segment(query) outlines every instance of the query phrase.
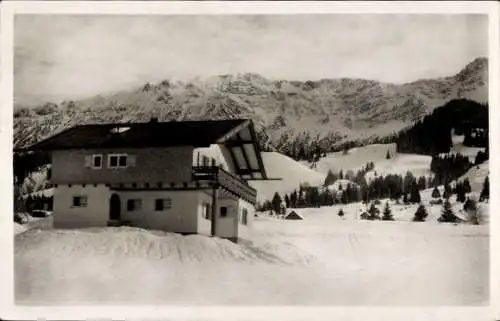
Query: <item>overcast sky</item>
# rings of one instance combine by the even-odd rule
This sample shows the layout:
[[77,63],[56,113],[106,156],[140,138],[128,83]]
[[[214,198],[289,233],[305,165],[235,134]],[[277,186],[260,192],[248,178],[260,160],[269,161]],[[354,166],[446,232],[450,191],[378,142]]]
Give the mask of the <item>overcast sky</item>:
[[17,16],[15,22],[15,99],[17,103],[36,104],[48,101],[58,102],[64,99],[77,99],[167,79],[188,79],[219,74],[253,72],[274,79],[305,80],[311,79],[348,77],[363,78],[400,83],[419,79],[453,75],[474,58],[488,54],[487,16],[471,15],[327,15],[237,16],[60,16],[48,15]]

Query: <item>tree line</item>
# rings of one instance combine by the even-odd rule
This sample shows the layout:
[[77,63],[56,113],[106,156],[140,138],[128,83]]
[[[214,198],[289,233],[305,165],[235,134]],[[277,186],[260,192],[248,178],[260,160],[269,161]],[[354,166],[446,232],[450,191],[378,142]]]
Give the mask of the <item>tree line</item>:
[[[372,169],[373,164],[369,163],[364,169],[359,170],[357,174],[351,176],[349,171],[345,174],[341,171],[337,174],[332,173],[325,178],[325,183],[323,187],[301,185],[292,192],[281,195],[276,191],[271,200],[266,200],[258,209],[264,211],[272,210],[277,213],[281,213],[286,208],[305,208],[325,206],[331,206],[337,204],[345,204],[359,202],[361,201],[367,204],[371,201],[386,198],[399,202],[401,200],[405,203],[419,203],[421,200],[420,191],[429,187],[431,183],[431,179],[424,176],[415,177],[409,170],[405,176],[393,174],[376,176],[367,182],[365,176],[360,174],[368,169]],[[344,186],[340,181],[336,190],[331,188],[331,181],[336,182],[339,179],[353,179]]]
[[455,99],[436,109],[430,114],[425,116],[407,129],[399,132],[396,139],[397,151],[404,153],[412,153],[428,155],[434,155],[442,153],[448,153],[452,145],[452,128],[458,134],[464,134],[464,145],[468,146],[485,147],[488,145],[488,105],[478,103],[474,101],[466,99]]
[[467,172],[471,168],[476,165],[476,166],[485,162],[489,157],[489,148],[486,147],[485,151],[478,151],[475,158],[474,163],[470,162],[469,157],[463,155],[459,153],[441,156],[437,155],[432,156],[430,167],[431,171],[435,174],[433,179],[432,186],[442,185],[452,181],[458,178]]

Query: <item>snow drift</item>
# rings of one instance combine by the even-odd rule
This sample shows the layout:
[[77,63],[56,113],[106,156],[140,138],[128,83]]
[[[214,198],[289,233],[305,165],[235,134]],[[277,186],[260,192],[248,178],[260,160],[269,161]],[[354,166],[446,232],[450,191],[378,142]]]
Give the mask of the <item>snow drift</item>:
[[354,208],[345,208],[345,218],[338,218],[335,206],[317,209],[299,210],[306,220],[292,221],[262,216],[256,218],[252,245],[235,244],[225,240],[201,236],[188,236],[123,227],[119,228],[72,230],[29,230],[15,237],[15,286],[16,304],[26,305],[113,304],[277,305],[482,305],[488,301],[488,228],[484,226],[400,222],[371,222],[352,219]]

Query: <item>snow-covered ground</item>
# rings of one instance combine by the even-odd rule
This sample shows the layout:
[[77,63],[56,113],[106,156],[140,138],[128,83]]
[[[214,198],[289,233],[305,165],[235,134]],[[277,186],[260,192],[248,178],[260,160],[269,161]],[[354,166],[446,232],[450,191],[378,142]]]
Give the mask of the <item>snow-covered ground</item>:
[[269,177],[270,178],[279,178],[282,180],[264,181],[251,181],[250,185],[258,190],[258,201],[261,202],[267,200],[271,200],[275,192],[277,192],[281,195],[292,192],[299,187],[300,184],[307,183],[312,186],[323,185],[326,175],[313,170],[285,155],[275,152],[266,152],[262,154],[264,164]]
[[30,228],[29,227],[27,224],[20,224],[16,222],[14,224],[14,234],[17,235],[26,231]]
[[52,229],[53,223],[53,217],[51,216],[43,218],[33,217],[29,215],[27,215],[27,217],[28,221],[24,224],[14,223],[14,231],[15,235],[19,234],[31,229]]
[[[296,210],[306,219],[297,221],[281,220],[261,213],[255,220],[251,244],[235,244],[225,240],[201,236],[183,236],[176,234],[142,230],[128,227],[75,230],[42,230],[34,228],[16,236],[15,241],[16,304],[113,304],[142,303],[147,304],[258,305],[487,305],[489,290],[489,234],[488,225],[448,224],[436,222],[441,206],[427,207],[430,216],[425,223],[410,222],[417,205],[391,205],[396,222],[358,220],[360,204],[349,205]],[[341,219],[336,213],[342,207],[346,215]],[[486,205],[481,203],[482,210],[488,211]]]

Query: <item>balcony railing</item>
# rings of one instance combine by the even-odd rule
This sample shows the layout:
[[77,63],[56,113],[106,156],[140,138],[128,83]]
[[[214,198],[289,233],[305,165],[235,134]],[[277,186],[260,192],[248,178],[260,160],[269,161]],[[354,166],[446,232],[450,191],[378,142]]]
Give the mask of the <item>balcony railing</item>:
[[246,183],[237,176],[219,167],[215,166],[193,166],[193,181],[209,181],[218,183],[220,186],[233,193],[252,203],[256,203],[256,199],[257,191]]

